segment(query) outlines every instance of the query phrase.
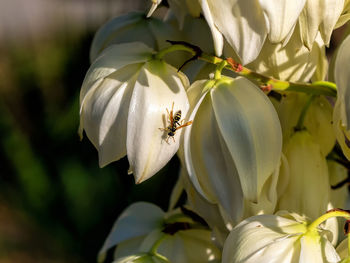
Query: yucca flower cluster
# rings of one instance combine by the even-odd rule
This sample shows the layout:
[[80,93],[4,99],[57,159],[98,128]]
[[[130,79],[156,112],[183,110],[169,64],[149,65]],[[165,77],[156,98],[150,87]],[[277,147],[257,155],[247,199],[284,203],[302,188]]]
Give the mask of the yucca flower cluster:
[[[129,13],[113,19],[107,23],[96,33],[90,52],[91,66],[85,77],[80,93],[80,135],[85,134],[97,149],[101,167],[127,156],[135,182],[139,184],[156,174],[177,154],[181,162],[181,172],[170,199],[167,213],[151,203],[133,203],[118,218],[99,254],[98,262],[106,262],[106,252],[113,250],[113,262],[165,262],[182,263],[221,262],[225,263],[350,262],[350,240],[341,232],[345,223],[336,217],[350,219],[347,183],[350,155],[350,37],[347,29],[340,45],[328,64],[325,48],[330,45],[331,34],[338,27],[346,27],[350,16],[350,0],[168,0],[166,6],[159,0],[146,0],[149,9],[142,13]],[[179,205],[178,200],[184,191],[188,199]]]

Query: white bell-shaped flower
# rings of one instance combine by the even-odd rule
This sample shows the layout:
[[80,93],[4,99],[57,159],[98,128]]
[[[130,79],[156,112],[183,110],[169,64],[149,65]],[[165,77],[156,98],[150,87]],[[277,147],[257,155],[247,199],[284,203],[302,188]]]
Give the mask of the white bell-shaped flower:
[[[189,98],[192,110],[189,119],[193,120],[193,124],[187,128],[184,134],[184,152],[186,167],[192,182],[198,191],[211,203],[218,204],[223,208],[232,222],[237,223],[243,218],[246,202],[257,203],[265,184],[279,167],[280,163],[282,143],[281,129],[277,114],[268,98],[260,89],[247,79],[241,77],[235,78],[223,77],[218,80],[204,80],[195,82],[188,91]],[[268,154],[265,149],[269,149]]]
[[338,263],[340,259],[334,248],[327,238],[327,231],[317,228],[310,230],[305,219],[295,214],[281,214],[279,215],[260,215],[249,218],[243,221],[232,230],[225,243],[223,251],[223,263],[309,263],[313,262],[322,263]]
[[159,207],[149,203],[140,202],[131,205],[122,213],[115,223],[102,248],[99,253],[99,262],[103,262],[107,251],[117,245],[114,253],[114,257],[117,262],[123,262],[124,259],[130,257],[138,257],[142,256],[154,260],[154,255],[152,255],[152,247],[157,244],[156,252],[170,261],[174,263],[200,263],[207,262],[216,263],[220,262],[221,256],[221,251],[211,242],[211,232],[203,226],[196,228],[191,227],[199,224],[176,210],[165,214]]
[[350,160],[350,69],[348,65],[350,60],[350,34],[344,40],[340,46],[335,56],[334,60],[332,64],[333,66],[330,70],[330,75],[333,76],[338,89],[336,103],[334,108],[333,121],[334,128],[337,140],[340,145],[345,156]]
[[99,163],[102,167],[127,155],[136,183],[140,183],[152,176],[162,168],[172,157],[176,152],[179,146],[179,137],[181,130],[173,133],[172,139],[167,138],[167,132],[159,129],[166,129],[172,120],[167,120],[169,117],[167,111],[173,110],[173,115],[179,111],[185,116],[189,107],[188,101],[185,89],[188,85],[187,77],[160,59],[153,59],[154,51],[141,43],[129,43],[127,44],[114,45],[104,51],[92,65],[89,70],[83,83],[80,96],[80,114],[81,118],[80,125],[80,134],[84,130],[91,141],[97,149],[99,154]]

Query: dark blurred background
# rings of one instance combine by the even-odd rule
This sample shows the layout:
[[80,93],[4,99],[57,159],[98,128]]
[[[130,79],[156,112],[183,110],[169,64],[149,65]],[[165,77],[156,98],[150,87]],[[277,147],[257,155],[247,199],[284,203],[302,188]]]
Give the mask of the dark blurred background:
[[98,167],[97,151],[86,137],[80,142],[77,133],[79,122],[79,93],[81,84],[89,65],[89,49],[95,30],[109,19],[132,10],[147,10],[149,3],[144,0],[121,1],[113,0],[1,0],[0,5],[0,254],[0,263],[15,262],[96,262],[96,256],[115,220],[122,210],[133,202],[141,200],[153,202],[166,209],[169,195],[177,174],[178,162],[175,158],[158,174],[141,185],[134,185],[133,176],[127,175],[128,163],[125,158],[102,169]]

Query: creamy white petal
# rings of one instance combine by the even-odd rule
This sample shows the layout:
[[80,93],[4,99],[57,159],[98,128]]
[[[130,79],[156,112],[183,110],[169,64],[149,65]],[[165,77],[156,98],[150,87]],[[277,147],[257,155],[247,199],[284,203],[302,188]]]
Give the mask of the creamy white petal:
[[[271,103],[265,94],[258,89],[254,84],[245,78],[239,77],[231,81],[227,84],[223,84],[211,91],[214,110],[219,129],[228,148],[238,174],[245,199],[252,201],[256,201],[266,180],[273,172],[278,167],[281,155],[282,141],[282,133],[277,114]],[[266,154],[266,149],[269,149],[269,154]]]
[[212,12],[209,7],[208,2],[207,0],[199,0],[200,2],[203,14],[210,28],[214,42],[215,52],[217,56],[221,56],[224,44],[224,40],[222,35],[214,23],[214,19],[216,22],[216,18],[213,18]]
[[152,15],[153,13],[161,2],[163,1],[161,0],[151,0],[152,4],[152,5],[148,13],[147,12],[147,17],[153,16]]
[[269,38],[272,43],[277,43],[282,41],[288,34],[293,28],[296,23],[299,16],[307,0],[297,0],[293,1],[287,0],[259,0],[260,5],[264,11],[269,20],[269,28],[268,30],[269,34]]
[[116,32],[122,28],[128,25],[130,25],[140,21],[144,15],[145,14],[133,12],[125,15],[119,16],[109,21],[100,28],[96,33],[93,39],[90,50],[90,61],[92,62],[97,58],[99,53],[105,48],[107,47],[107,43],[111,40],[112,34],[114,32]]
[[348,237],[346,238],[337,246],[336,250],[339,256],[343,259],[346,259],[344,258],[349,257],[348,244]]
[[329,45],[331,35],[336,24],[343,10],[344,4],[344,0],[322,0],[325,1],[323,8],[324,12],[323,16],[323,20],[320,26],[320,32],[325,44],[325,45]]
[[275,210],[279,196],[284,192],[287,186],[289,179],[289,166],[287,160],[282,153],[280,164],[272,174],[267,180],[264,185],[259,196],[258,197],[257,202],[245,201],[245,210],[244,219],[255,215],[262,214],[273,214]]
[[[142,244],[143,240],[145,239],[145,235],[143,235],[141,236],[135,237],[121,242],[116,246],[116,250],[115,248],[113,259],[118,259],[139,253],[139,249]],[[106,253],[102,254],[101,253],[98,257],[102,259],[98,262],[104,262],[102,255],[105,255]]]
[[103,246],[99,252],[99,257],[103,254],[110,248],[121,242],[134,238],[145,235],[149,233],[155,229],[162,227],[164,212],[158,207],[152,204],[143,202],[139,202],[131,205],[121,214],[115,223],[105,242]]
[[308,236],[304,236],[300,238],[301,249],[300,254],[299,263],[322,262],[326,262],[323,257],[321,248],[320,243],[320,237],[318,236],[315,238]]
[[303,42],[306,47],[311,50],[314,41],[319,30],[319,27],[322,21],[324,12],[324,5],[326,0],[307,0],[304,8],[299,18],[299,22],[301,35]]
[[328,59],[326,55],[326,50],[322,39],[320,34],[319,33],[316,37],[315,42],[317,45],[313,47],[316,49],[319,49],[317,53],[315,52],[316,55],[318,52],[318,60],[316,70],[314,73],[314,74],[311,79],[311,82],[321,81],[326,80],[326,78],[328,71]]
[[286,263],[291,261],[295,253],[298,254],[298,249],[294,247],[295,244],[300,236],[300,234],[306,232],[306,226],[293,220],[278,216],[270,215],[261,215],[249,218],[243,221],[232,230],[225,243],[223,251],[223,263],[236,262],[253,263],[262,263],[266,262],[279,263]]
[[349,141],[350,135],[350,105],[349,101],[350,95],[350,73],[349,69],[348,64],[350,60],[350,36],[347,36],[342,43],[339,48],[333,61],[330,75],[334,75],[334,80],[337,85],[338,91],[336,104],[334,110],[333,119],[334,127],[337,139],[344,153],[349,160],[350,156],[350,145]]
[[350,157],[350,132],[348,128],[344,125],[343,124],[343,119],[341,119],[342,116],[344,112],[344,104],[342,104],[340,98],[338,98],[335,105],[333,115],[333,124],[334,130],[337,140],[337,141],[341,147],[343,153],[349,161]]
[[99,154],[99,165],[102,167],[121,158],[126,155],[126,137],[127,121],[129,105],[134,85],[140,65],[139,64],[127,66],[120,70],[109,75],[92,88],[86,95],[82,104],[81,114],[81,126],[85,131],[88,137],[97,149]]
[[321,54],[319,45],[315,42],[311,51],[304,46],[300,37],[300,29],[297,25],[287,45],[284,46],[282,43],[276,44],[271,43],[269,40],[266,40],[262,50],[256,60],[249,64],[247,67],[262,74],[284,80],[302,82],[308,82],[314,73]]
[[[169,23],[165,22],[160,19],[152,17],[153,18],[146,18],[143,12],[132,12],[125,15],[117,17],[108,22],[99,29],[94,38],[90,51],[90,61],[93,62],[103,50],[114,44],[137,42],[141,42],[155,50],[160,50],[170,46],[170,45],[166,40],[172,39],[179,40],[183,40],[183,37],[178,28]],[[172,54],[168,54],[165,59],[173,65],[179,67],[187,58],[180,52],[176,52],[176,57]],[[172,63],[174,59],[175,64]]]
[[229,232],[230,224],[226,226],[226,225],[222,217],[218,206],[209,202],[196,190],[188,176],[188,173],[183,169],[181,169],[181,176],[183,179],[184,186],[186,191],[188,200],[188,204],[192,210],[202,217],[208,224],[214,233],[215,243],[219,246],[217,247],[222,247],[225,240]]
[[333,69],[335,81],[337,85],[338,89],[338,97],[337,99],[340,103],[340,114],[341,124],[349,131],[350,119],[350,104],[349,100],[350,96],[350,67],[348,66],[350,59],[350,34],[344,40],[340,46],[338,51],[336,55],[334,69]]
[[344,4],[344,0],[308,0],[302,13],[299,20],[301,27],[301,31],[304,44],[305,44],[310,50],[319,30],[322,37],[324,44],[328,45],[330,38],[331,34],[340,15],[343,9]]
[[174,101],[174,113],[181,109],[183,116],[186,116],[189,107],[186,92],[181,79],[178,75],[176,69],[161,61],[156,60],[146,63],[141,70],[135,85],[133,94],[131,99],[128,117],[127,132],[127,152],[130,168],[134,175],[136,183],[140,183],[152,176],[162,168],[171,159],[178,149],[179,145],[181,130],[177,131],[174,137],[175,143],[170,137],[168,143],[166,142],[167,136],[167,132],[160,131],[160,128],[166,128],[169,124],[167,118],[168,118],[166,109],[170,110]]
[[301,249],[299,261],[301,263],[319,262],[330,263],[335,263],[340,261],[340,258],[335,249],[332,245],[325,237],[317,236],[305,235],[300,239]]
[[[254,60],[258,55],[262,47],[266,37],[265,19],[262,10],[255,0],[247,0],[243,1],[233,0],[202,0],[202,2],[207,2],[212,18],[217,29],[222,33],[229,44],[233,47],[243,64],[246,64]],[[208,19],[206,15],[205,16],[208,22]]]
[[216,120],[211,103],[210,94],[207,93],[198,106],[198,110],[193,111],[190,117],[191,119],[193,112],[195,115],[192,126],[185,131],[184,141],[185,155],[185,159],[188,172],[191,179],[198,191],[202,192],[205,197],[212,203],[219,203],[224,208],[235,222],[241,217],[243,196],[240,188],[240,184],[236,169],[228,151],[223,141],[217,126]]
[[94,82],[99,79],[107,77],[110,74],[127,65],[145,62],[151,58],[153,50],[142,43],[138,42],[134,42],[132,43],[113,45],[106,49],[94,62],[90,67],[85,77],[80,93],[80,104],[90,89],[91,89]]

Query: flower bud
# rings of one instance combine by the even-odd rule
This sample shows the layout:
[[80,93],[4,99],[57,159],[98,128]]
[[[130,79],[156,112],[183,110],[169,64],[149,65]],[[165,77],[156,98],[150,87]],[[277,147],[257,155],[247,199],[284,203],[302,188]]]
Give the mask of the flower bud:
[[[333,109],[328,100],[324,96],[320,96],[313,99],[305,116],[304,125],[306,129],[310,134],[314,140],[320,147],[323,155],[327,156],[333,148],[335,144],[335,136],[332,123],[332,119]],[[305,94],[288,92],[283,95],[280,101],[271,98],[279,117],[281,124],[283,135],[283,140],[285,146],[293,134],[302,110],[311,96]]]
[[304,130],[302,131],[295,132],[287,143],[284,149],[284,153],[289,164],[289,182],[286,189],[280,198],[278,204],[278,210],[287,210],[314,219],[320,216],[327,210],[327,206],[330,199],[329,195],[330,188],[328,172],[326,160],[320,149],[319,145],[315,143],[309,132]]
[[[192,111],[189,117],[194,123],[184,131],[184,147],[186,167],[192,182],[196,188],[209,202],[220,205],[232,222],[236,223],[240,221],[244,213],[245,202],[257,202],[264,185],[280,164],[282,140],[278,117],[272,105],[265,94],[257,87],[247,79],[240,77],[233,79],[225,76],[218,80],[204,80],[195,82],[188,91]],[[265,149],[269,149],[268,155]]]

